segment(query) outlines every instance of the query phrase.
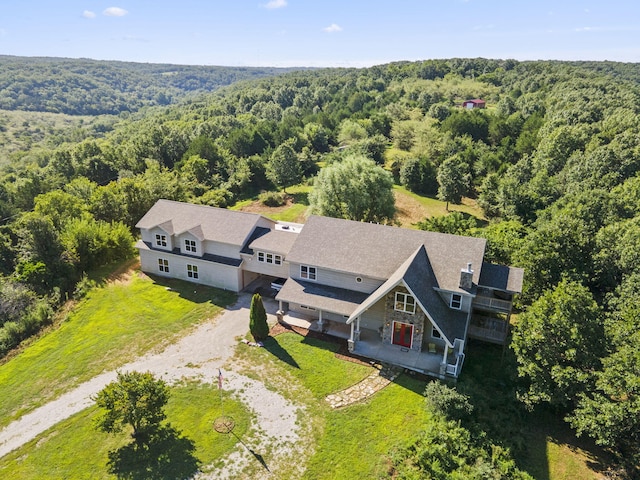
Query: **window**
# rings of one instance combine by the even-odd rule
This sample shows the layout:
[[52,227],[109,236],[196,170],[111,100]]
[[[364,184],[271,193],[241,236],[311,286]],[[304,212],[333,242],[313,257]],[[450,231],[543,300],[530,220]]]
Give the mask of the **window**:
[[280,265],[282,264],[282,256],[280,255],[269,253],[262,252],[258,252],[257,254],[257,258],[259,262],[271,264]]
[[442,338],[440,332],[434,327],[432,327],[432,335],[431,333],[432,338],[438,338],[438,339]]
[[357,282],[355,283],[362,283],[362,281],[363,281],[361,277],[356,277],[355,281]]
[[165,247],[167,246],[167,240],[166,235],[156,234],[155,236],[156,242],[156,246],[160,246]]
[[185,239],[185,251],[189,252],[196,253],[196,242],[193,240]]
[[315,308],[304,305],[300,305],[300,308],[303,309],[311,311],[315,311],[316,310]]
[[159,269],[160,272],[169,273],[169,264],[167,259],[158,259],[158,263]]
[[187,264],[187,274],[189,278],[198,279],[198,267],[195,265]]
[[407,293],[400,292],[396,292],[395,297],[395,310],[411,314],[415,314],[415,300],[413,296]]
[[462,306],[462,295],[454,293],[453,293],[451,297],[450,308],[460,310]]
[[300,274],[301,278],[305,279],[314,280],[314,282],[317,278],[316,267],[307,266],[305,265],[301,265],[300,270]]

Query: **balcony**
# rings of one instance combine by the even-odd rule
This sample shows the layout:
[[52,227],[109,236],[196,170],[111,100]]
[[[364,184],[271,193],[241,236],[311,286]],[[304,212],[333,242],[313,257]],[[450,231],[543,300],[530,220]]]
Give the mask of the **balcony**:
[[479,288],[476,296],[473,301],[473,306],[486,310],[501,312],[506,313],[510,313],[512,308],[512,301],[507,294],[503,295],[507,298],[500,298],[490,289]]
[[504,344],[506,340],[508,332],[508,322],[502,319],[474,314],[471,319],[469,327],[468,334],[470,337],[493,343]]

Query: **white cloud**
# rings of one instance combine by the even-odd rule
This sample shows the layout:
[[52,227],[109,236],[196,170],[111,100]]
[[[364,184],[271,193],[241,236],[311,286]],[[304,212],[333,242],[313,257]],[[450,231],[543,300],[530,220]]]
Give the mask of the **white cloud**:
[[85,18],[92,19],[96,17],[96,13],[92,11],[85,10],[82,15]]
[[114,16],[119,17],[124,16],[128,14],[128,11],[119,7],[109,7],[103,11],[103,15],[108,16]]
[[329,26],[324,28],[323,27],[323,31],[328,33],[332,33],[339,32],[343,30],[343,28],[338,25],[334,23]]
[[282,8],[287,6],[287,1],[285,0],[271,0],[263,6],[268,9],[275,9]]

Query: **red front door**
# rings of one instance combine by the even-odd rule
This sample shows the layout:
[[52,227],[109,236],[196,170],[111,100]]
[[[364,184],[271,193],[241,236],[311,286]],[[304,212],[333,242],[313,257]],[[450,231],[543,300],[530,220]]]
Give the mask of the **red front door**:
[[399,322],[393,322],[393,338],[392,343],[398,345],[410,348],[412,343],[413,331],[413,325]]

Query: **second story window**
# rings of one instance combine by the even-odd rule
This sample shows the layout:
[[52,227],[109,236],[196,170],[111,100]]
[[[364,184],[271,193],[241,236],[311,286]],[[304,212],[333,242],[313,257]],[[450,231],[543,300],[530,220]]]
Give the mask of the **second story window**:
[[262,252],[258,252],[257,254],[257,258],[259,262],[271,264],[280,265],[282,264],[282,256],[280,255],[269,253]]
[[185,251],[187,252],[196,253],[196,242],[193,240],[185,239]]
[[301,265],[300,270],[300,277],[304,279],[312,280],[316,281],[317,277],[316,267]]
[[460,310],[462,306],[462,295],[454,293],[453,293],[451,297],[450,308]]
[[407,293],[401,292],[396,292],[395,297],[395,310],[411,314],[415,314],[416,305],[415,298],[411,295]]
[[167,239],[166,235],[156,234],[155,236],[156,246],[166,247],[167,245]]

